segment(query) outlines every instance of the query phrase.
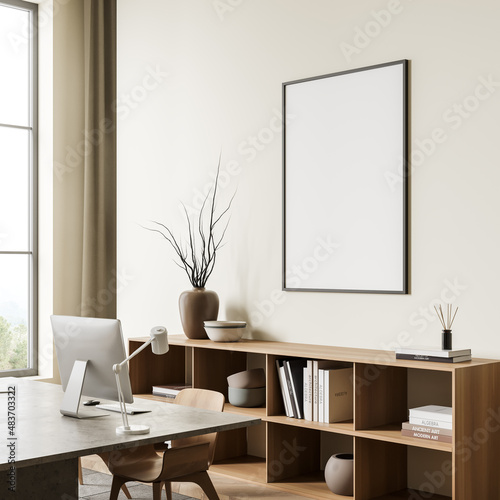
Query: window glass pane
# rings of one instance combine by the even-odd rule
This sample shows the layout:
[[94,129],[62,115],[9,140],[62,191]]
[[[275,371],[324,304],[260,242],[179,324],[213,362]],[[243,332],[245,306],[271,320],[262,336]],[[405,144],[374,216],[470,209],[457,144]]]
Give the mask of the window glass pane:
[[29,53],[30,37],[30,16],[29,12],[15,8],[0,5],[0,63],[2,70],[2,76],[0,80],[0,123],[5,123],[25,126],[29,125],[29,71],[30,57]]
[[29,211],[30,205],[29,198],[30,194],[29,183],[29,149],[30,132],[22,129],[15,129],[0,127],[0,251],[29,251]]
[[30,262],[31,256],[27,255],[0,254],[0,370],[23,369],[28,367],[28,342],[29,320],[29,288]]

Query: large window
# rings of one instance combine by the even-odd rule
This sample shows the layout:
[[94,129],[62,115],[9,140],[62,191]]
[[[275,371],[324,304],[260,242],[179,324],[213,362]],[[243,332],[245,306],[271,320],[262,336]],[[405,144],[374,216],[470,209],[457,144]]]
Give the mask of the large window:
[[0,376],[12,375],[19,376],[36,374],[37,368],[37,161],[37,5],[18,0],[0,0],[0,66],[1,70],[0,85]]

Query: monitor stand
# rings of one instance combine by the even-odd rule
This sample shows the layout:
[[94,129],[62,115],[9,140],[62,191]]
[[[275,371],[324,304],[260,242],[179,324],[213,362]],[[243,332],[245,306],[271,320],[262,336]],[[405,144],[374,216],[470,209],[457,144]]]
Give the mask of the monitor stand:
[[64,395],[61,405],[60,411],[63,415],[76,418],[91,418],[110,415],[109,413],[95,408],[87,409],[81,408],[80,405],[81,397],[86,371],[88,361],[75,360],[73,367]]

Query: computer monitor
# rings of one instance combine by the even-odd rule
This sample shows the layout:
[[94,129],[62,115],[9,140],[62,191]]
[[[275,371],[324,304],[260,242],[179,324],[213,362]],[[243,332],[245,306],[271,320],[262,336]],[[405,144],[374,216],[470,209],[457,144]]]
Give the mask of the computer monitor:
[[[117,382],[112,365],[120,363],[127,358],[120,321],[115,319],[86,318],[82,317],[52,315],[51,320],[58,363],[63,388],[65,392],[60,412],[64,415],[79,418],[87,418],[108,415],[108,413],[93,407],[81,408],[80,401],[82,395],[92,398],[98,398],[119,401]],[[133,399],[129,375],[128,366],[124,366],[120,374],[120,381],[125,403],[132,403]]]

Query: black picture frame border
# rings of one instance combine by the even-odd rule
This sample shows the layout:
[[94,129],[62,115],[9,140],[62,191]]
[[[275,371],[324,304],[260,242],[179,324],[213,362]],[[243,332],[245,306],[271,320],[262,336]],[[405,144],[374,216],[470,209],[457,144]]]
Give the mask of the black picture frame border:
[[[399,60],[326,74],[289,81],[282,83],[282,124],[283,128],[282,143],[282,263],[282,290],[294,292],[351,293],[378,294],[405,295],[410,293],[410,272],[409,268],[410,258],[410,237],[409,233],[410,221],[409,199],[410,193],[410,157],[409,142],[410,128],[409,117],[410,113],[409,100],[410,91],[409,86],[410,60],[406,59]],[[403,223],[403,281],[401,290],[375,290],[341,289],[311,288],[298,288],[286,287],[286,129],[287,125],[286,102],[286,86],[353,73],[372,70],[395,65],[402,65],[403,107],[403,160],[402,185],[403,197],[402,203]]]

